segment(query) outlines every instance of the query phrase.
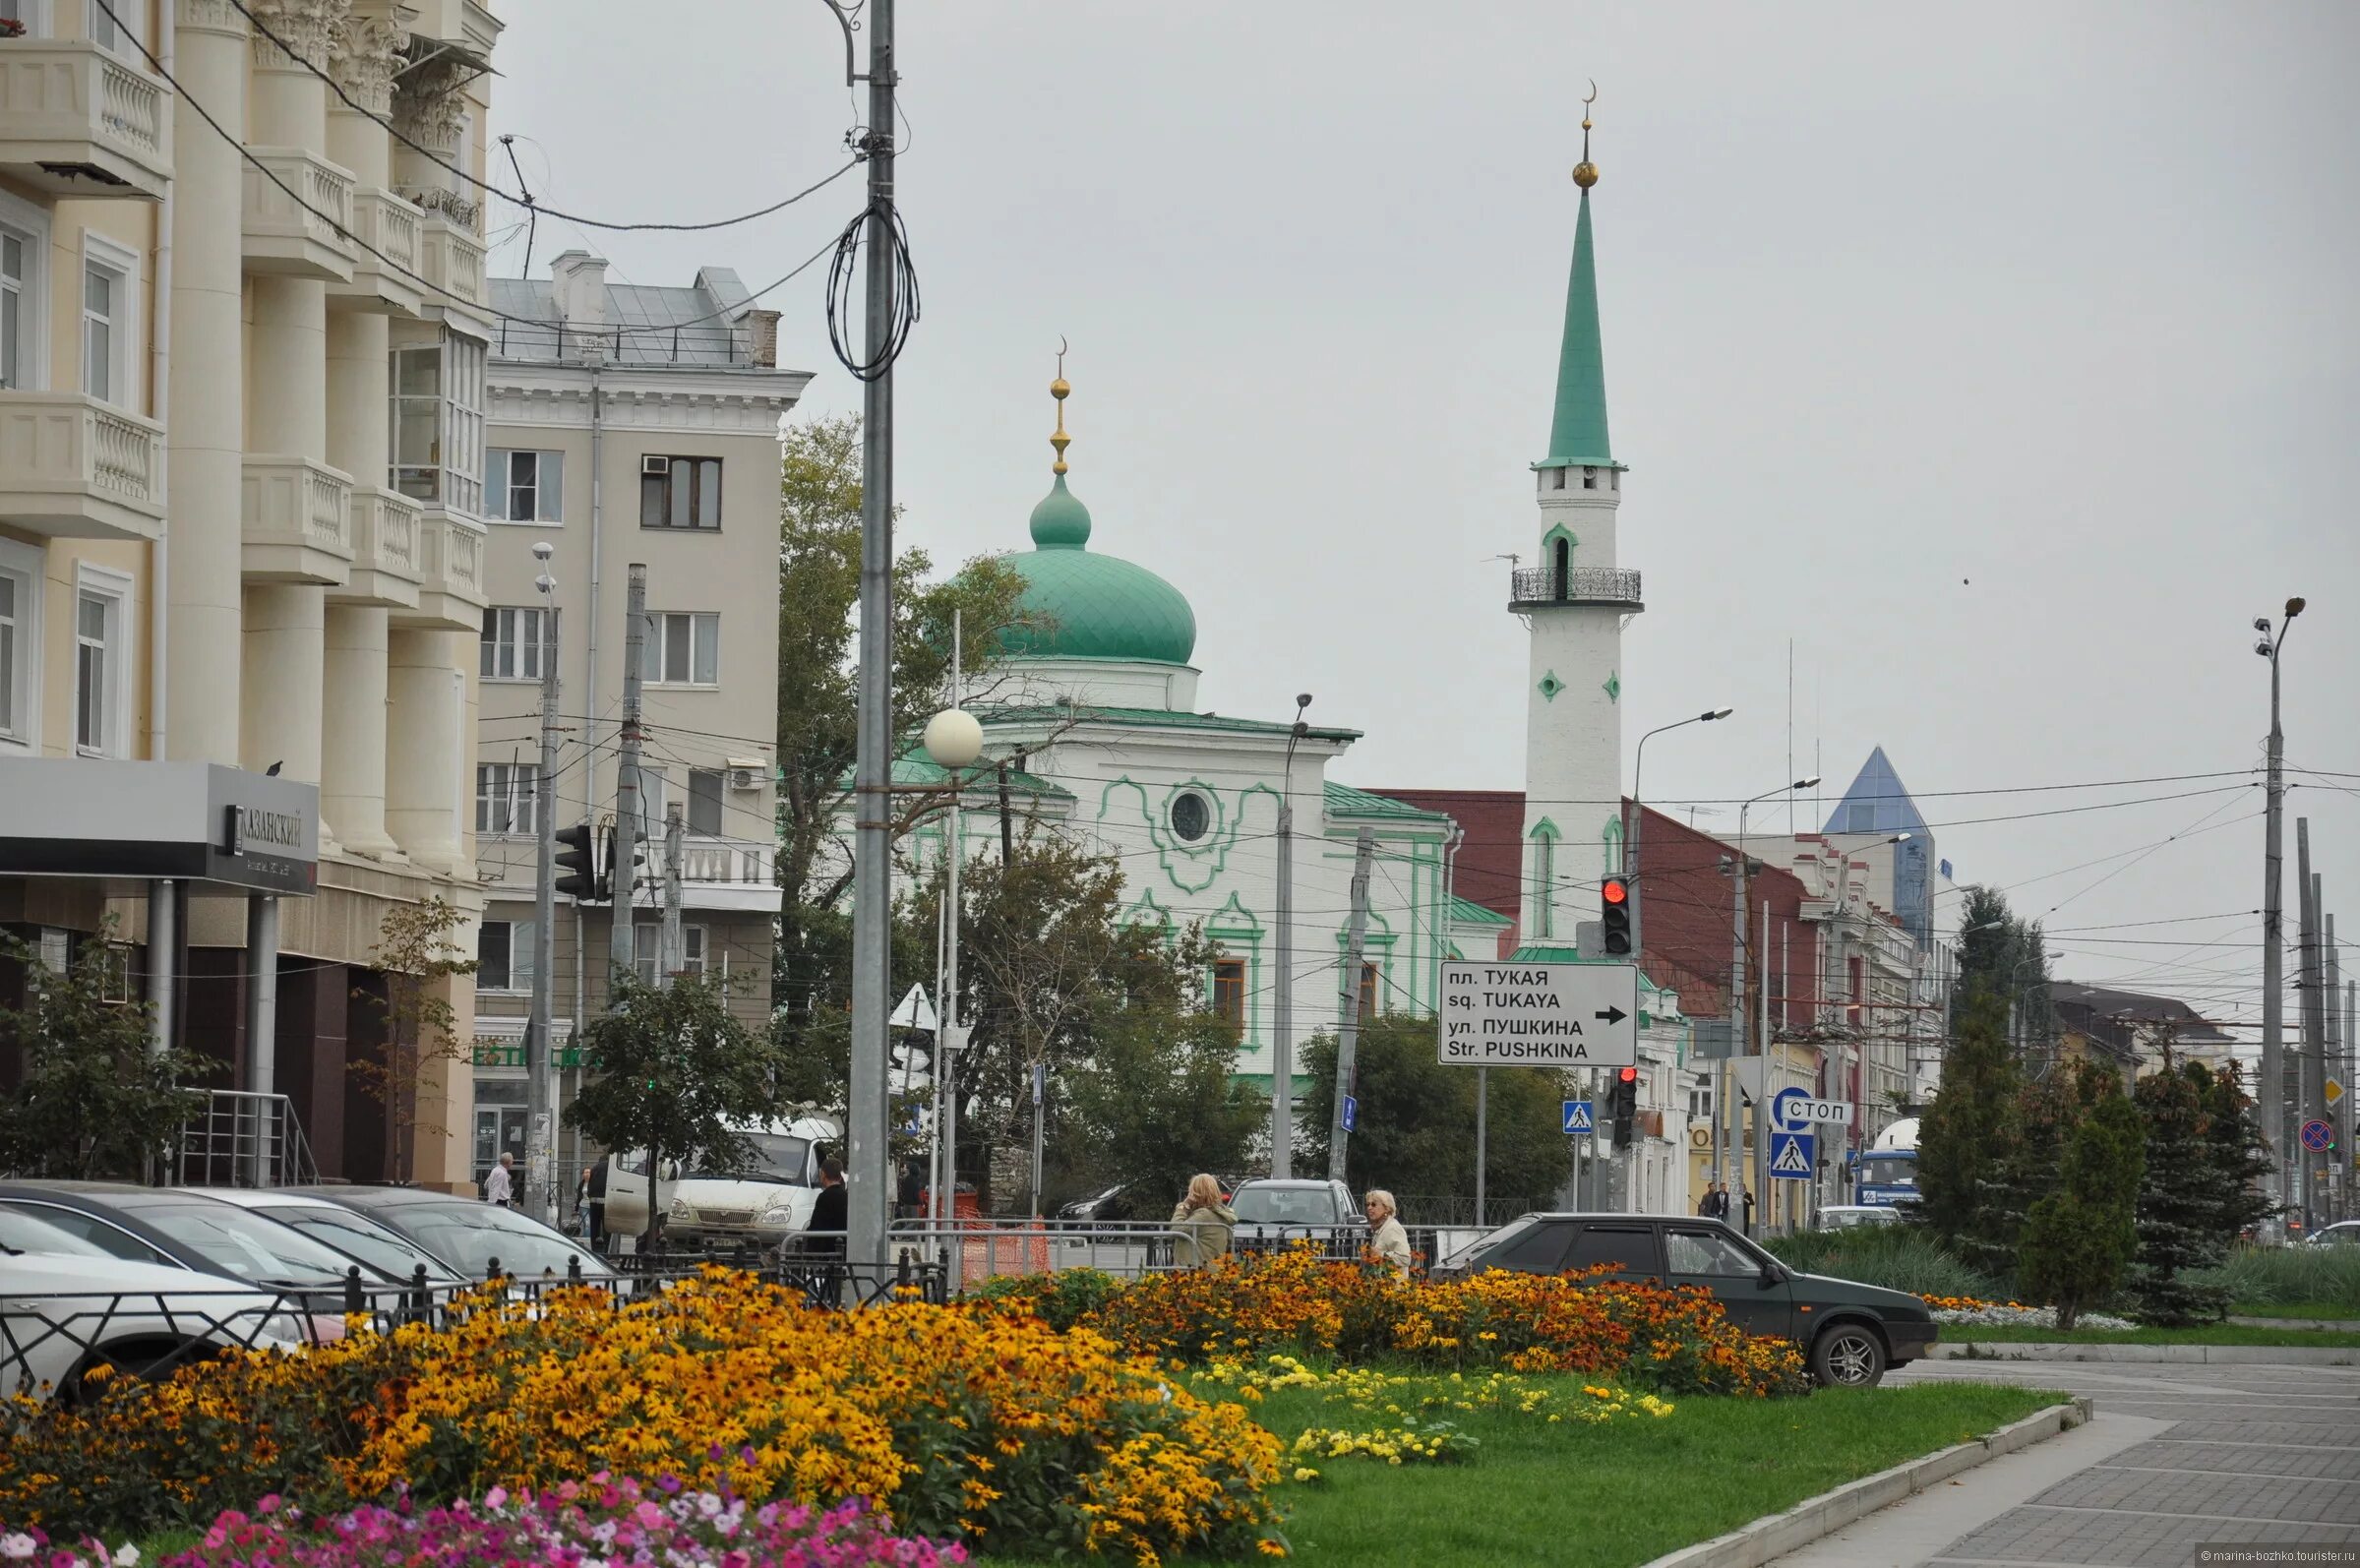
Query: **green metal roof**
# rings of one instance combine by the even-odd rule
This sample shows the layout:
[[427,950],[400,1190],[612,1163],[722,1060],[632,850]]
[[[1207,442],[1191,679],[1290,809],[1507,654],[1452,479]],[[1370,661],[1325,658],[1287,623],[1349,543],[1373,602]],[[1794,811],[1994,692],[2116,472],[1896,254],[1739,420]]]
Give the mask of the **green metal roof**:
[[1548,453],[1535,468],[1581,465],[1617,466],[1610,452],[1589,190],[1582,193],[1565,309]]
[[[1075,719],[1145,728],[1184,729],[1205,732],[1286,736],[1293,728],[1289,723],[1228,717],[1209,713],[1191,713],[1158,709],[1073,705],[1039,705],[980,710],[976,716],[987,725],[1032,721],[1059,722]],[[1348,729],[1313,727],[1306,732],[1310,739],[1351,742],[1362,738],[1362,732]]]
[[1058,474],[1050,494],[1034,508],[1029,526],[1036,549],[1005,558],[1027,584],[1018,604],[1024,620],[1001,633],[1002,650],[1015,656],[1084,658],[1187,665],[1197,631],[1190,605],[1178,589],[1142,566],[1087,550],[1093,524],[1087,507],[1069,492],[1065,475]]
[[1324,781],[1324,804],[1327,810],[1336,814],[1443,825],[1451,821],[1445,814],[1424,810],[1397,800],[1332,781]]
[[[919,753],[896,758],[891,768],[891,782],[896,785],[924,786],[944,784],[949,778],[949,772]],[[1011,790],[1042,798],[1072,800],[1072,793],[1061,786],[1019,769],[1010,769],[1006,777]],[[968,770],[971,788],[982,783],[997,787],[998,775],[996,769],[980,764]],[[843,775],[847,786],[852,782],[851,772]]]
[[1513,926],[1514,922],[1485,907],[1454,894],[1450,903],[1449,919],[1453,924],[1474,925],[1498,928]]

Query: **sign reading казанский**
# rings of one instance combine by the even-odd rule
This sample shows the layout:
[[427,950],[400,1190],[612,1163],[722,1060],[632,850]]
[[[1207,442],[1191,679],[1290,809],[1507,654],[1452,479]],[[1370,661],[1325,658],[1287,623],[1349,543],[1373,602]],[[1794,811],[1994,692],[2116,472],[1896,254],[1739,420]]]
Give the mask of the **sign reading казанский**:
[[1637,970],[1633,964],[1500,961],[1443,963],[1437,1053],[1442,1064],[1563,1067],[1631,1065],[1637,1063]]

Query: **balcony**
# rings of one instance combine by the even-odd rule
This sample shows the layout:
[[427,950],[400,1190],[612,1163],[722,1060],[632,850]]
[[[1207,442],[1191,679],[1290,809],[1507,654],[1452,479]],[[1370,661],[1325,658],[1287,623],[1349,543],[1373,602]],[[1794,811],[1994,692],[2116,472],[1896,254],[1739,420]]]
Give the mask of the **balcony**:
[[478,335],[488,335],[491,318],[486,303],[488,293],[485,281],[486,248],[469,225],[462,225],[441,211],[428,211],[420,223],[418,271],[432,287],[423,290],[423,317],[462,328]]
[[[775,883],[775,841],[710,836],[695,832],[684,834],[682,856],[683,905],[688,908],[773,913],[781,909],[781,890]],[[650,847],[650,860],[660,865],[660,840]]]
[[419,589],[414,609],[396,609],[393,619],[400,625],[479,633],[488,599],[483,587],[484,524],[464,514],[430,506],[419,513],[418,542]]
[[0,174],[54,196],[88,199],[122,198],[160,200],[171,178],[171,103],[163,85],[87,40],[0,39]]
[[0,391],[0,522],[34,533],[58,537],[153,540],[161,534],[164,507],[161,484],[164,437],[162,426],[80,392]]
[[349,172],[303,149],[247,148],[253,161],[244,164],[243,259],[246,271],[346,283],[353,279],[359,253],[349,237],[354,230],[354,178]]
[[421,316],[426,291],[412,274],[420,272],[420,230],[424,215],[415,205],[392,191],[373,186],[355,188],[352,198],[352,226],[356,255],[350,281],[332,283],[329,292],[331,307],[411,317]]
[[1600,568],[1577,568],[1562,573],[1551,567],[1516,568],[1512,573],[1510,609],[1519,613],[1542,607],[1560,605],[1614,607],[1633,614],[1643,609],[1641,573],[1634,570]]
[[243,476],[241,571],[248,579],[342,586],[347,581],[354,559],[350,516],[353,486],[348,476],[325,465],[300,457],[246,455]]
[[330,592],[331,601],[414,609],[418,603],[423,571],[420,561],[421,509],[416,501],[381,487],[357,485],[350,492],[350,513],[353,556],[346,584]]

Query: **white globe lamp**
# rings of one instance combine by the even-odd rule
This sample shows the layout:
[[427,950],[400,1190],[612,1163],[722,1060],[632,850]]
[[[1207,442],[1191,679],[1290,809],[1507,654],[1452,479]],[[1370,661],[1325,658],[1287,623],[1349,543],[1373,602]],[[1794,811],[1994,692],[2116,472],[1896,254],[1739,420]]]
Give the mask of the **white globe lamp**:
[[937,764],[947,769],[962,768],[973,764],[982,754],[984,736],[981,725],[973,715],[960,708],[947,708],[930,718],[923,735],[923,747],[929,758]]

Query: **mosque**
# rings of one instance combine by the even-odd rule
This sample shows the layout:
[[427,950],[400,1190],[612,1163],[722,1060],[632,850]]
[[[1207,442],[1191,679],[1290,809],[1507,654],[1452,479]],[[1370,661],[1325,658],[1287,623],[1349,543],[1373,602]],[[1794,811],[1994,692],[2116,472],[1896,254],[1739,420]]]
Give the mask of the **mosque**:
[[[1639,573],[1618,566],[1615,535],[1623,473],[1608,437],[1590,202],[1599,171],[1589,158],[1586,120],[1579,208],[1547,451],[1530,469],[1538,510],[1522,531],[1508,607],[1530,629],[1522,918],[1517,921],[1454,894],[1454,862],[1463,831],[1449,814],[1330,778],[1362,732],[1280,717],[1232,716],[1199,708],[1195,617],[1184,595],[1148,568],[1106,551],[1090,511],[1069,485],[1062,374],[1050,386],[1058,410],[1052,488],[1030,514],[1031,549],[1004,558],[1024,577],[1026,625],[1005,638],[1000,686],[1014,696],[974,705],[990,759],[1018,758],[1029,814],[1120,861],[1129,919],[1176,930],[1197,922],[1222,950],[1207,990],[1240,1033],[1240,1075],[1267,1090],[1285,1027],[1301,1093],[1301,1043],[1335,1026],[1345,985],[1358,984],[1362,1012],[1432,1013],[1443,960],[1459,957],[1573,958],[1576,923],[1595,918],[1603,874],[1621,870],[1620,642],[1623,625],[1643,608]],[[1679,1104],[1676,1074],[1687,1031],[1674,995],[1644,987],[1642,1052],[1651,1079],[1642,1103]],[[1660,1118],[1639,1165],[1644,1207],[1685,1207],[1685,1173]],[[1356,841],[1365,828],[1375,840],[1363,963],[1358,977],[1345,973]],[[1291,1004],[1281,1004],[1280,875],[1282,814],[1291,819],[1293,914],[1289,927]]]

